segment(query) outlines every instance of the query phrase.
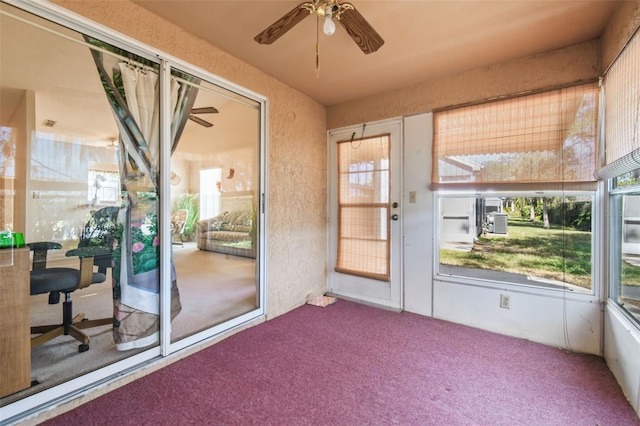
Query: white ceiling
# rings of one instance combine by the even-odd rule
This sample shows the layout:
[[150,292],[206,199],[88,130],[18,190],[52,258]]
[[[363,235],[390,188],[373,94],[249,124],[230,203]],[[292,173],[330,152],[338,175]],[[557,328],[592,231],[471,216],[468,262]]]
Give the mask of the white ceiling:
[[390,0],[386,1],[352,0],[352,4],[386,42],[377,52],[365,56],[339,23],[335,35],[327,36],[320,31],[319,42],[320,75],[316,77],[316,16],[308,17],[271,45],[259,45],[253,37],[298,5],[300,0],[269,1],[173,0],[132,0],[137,4],[235,56],[327,106],[411,85],[442,76],[585,42],[599,37],[617,2],[613,1],[527,0],[447,0],[429,1]]

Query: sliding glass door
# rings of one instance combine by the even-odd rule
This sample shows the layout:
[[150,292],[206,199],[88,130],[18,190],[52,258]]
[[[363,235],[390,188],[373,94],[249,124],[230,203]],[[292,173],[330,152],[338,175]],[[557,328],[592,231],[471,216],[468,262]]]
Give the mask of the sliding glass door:
[[193,104],[183,133],[172,148],[170,178],[171,208],[172,256],[181,297],[182,311],[171,324],[171,342],[187,338],[184,343],[200,339],[200,333],[210,333],[211,328],[254,311],[259,307],[259,279],[258,268],[259,226],[258,205],[259,201],[260,104],[256,101],[207,82],[193,75],[183,73],[174,76],[179,83],[188,84],[194,95]]
[[[157,271],[159,266],[157,252],[159,197],[157,178],[159,159],[159,99],[152,86],[144,103],[138,98],[133,83],[140,75],[158,78],[159,62],[101,43],[88,43],[84,35],[2,4],[0,78],[3,174],[0,178],[4,206],[0,226],[2,230],[22,233],[26,243],[49,242],[53,248],[46,253],[46,268],[80,268],[79,250],[105,250],[94,258],[94,272],[102,276],[88,287],[67,292],[54,291],[56,276],[39,289],[27,282],[15,282],[28,294],[26,306],[31,336],[18,336],[31,340],[28,364],[31,382],[0,400],[3,406],[27,398],[37,399],[60,386],[70,386],[100,369],[121,363],[144,352],[148,358],[159,355],[159,280],[157,274],[143,282],[140,278],[144,268]],[[42,332],[45,326],[62,324],[61,335]],[[138,130],[135,136],[121,121]],[[80,338],[70,331],[72,326],[80,330]],[[118,108],[126,113],[116,120]],[[2,346],[12,344],[3,340]]]
[[[22,321],[0,310],[0,324],[10,324],[0,334],[3,362],[6,348],[23,347],[16,364],[32,379],[0,395],[3,421],[115,376],[263,315],[261,252],[262,139],[264,135],[264,99],[184,64],[158,56],[111,35],[103,35],[56,13],[54,6],[26,4],[33,14],[0,2],[0,229],[4,235],[23,234],[27,244],[49,242],[45,267],[80,268],[79,256],[88,257],[94,283],[86,287],[61,290],[34,288],[29,256],[19,281],[1,283],[22,294]],[[31,254],[29,248],[4,247],[2,259]],[[62,325],[59,332],[32,327]],[[16,267],[20,262],[0,263],[0,268]]]

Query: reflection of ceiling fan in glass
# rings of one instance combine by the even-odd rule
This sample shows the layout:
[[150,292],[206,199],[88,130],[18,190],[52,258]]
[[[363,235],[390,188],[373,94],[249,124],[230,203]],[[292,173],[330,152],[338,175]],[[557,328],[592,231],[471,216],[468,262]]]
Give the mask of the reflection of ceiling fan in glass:
[[208,128],[213,126],[213,124],[197,116],[201,114],[214,114],[220,112],[216,108],[209,106],[210,107],[193,108],[190,113],[188,117],[191,120],[203,126]]
[[110,150],[118,150],[118,146],[116,143],[117,138],[109,138],[109,143],[106,148]]

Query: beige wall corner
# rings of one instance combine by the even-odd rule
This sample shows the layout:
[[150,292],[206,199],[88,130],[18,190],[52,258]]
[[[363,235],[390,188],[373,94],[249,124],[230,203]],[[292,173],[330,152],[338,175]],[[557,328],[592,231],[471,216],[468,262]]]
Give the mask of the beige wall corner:
[[620,2],[614,11],[612,16],[602,37],[602,72],[607,69],[636,30],[640,25],[640,0]]
[[267,252],[268,260],[267,316],[271,319],[303,304],[308,293],[326,291],[326,113],[324,107],[306,96],[223,51],[209,44],[128,1],[80,0],[54,0],[53,2],[69,10],[208,71],[227,80],[267,97],[269,101],[268,210],[268,245]]

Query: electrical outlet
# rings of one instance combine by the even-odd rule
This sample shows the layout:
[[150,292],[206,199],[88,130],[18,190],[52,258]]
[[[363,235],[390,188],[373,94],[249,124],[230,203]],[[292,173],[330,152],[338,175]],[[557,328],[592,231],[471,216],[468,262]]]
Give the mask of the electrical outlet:
[[410,191],[409,194],[409,203],[416,203],[416,191]]
[[501,294],[500,297],[500,307],[506,309],[510,309],[510,296]]

